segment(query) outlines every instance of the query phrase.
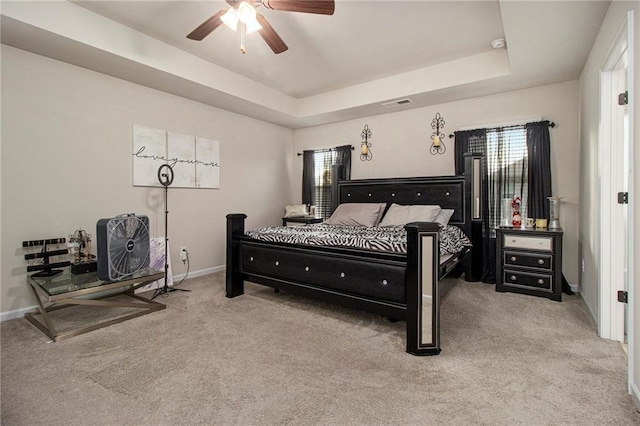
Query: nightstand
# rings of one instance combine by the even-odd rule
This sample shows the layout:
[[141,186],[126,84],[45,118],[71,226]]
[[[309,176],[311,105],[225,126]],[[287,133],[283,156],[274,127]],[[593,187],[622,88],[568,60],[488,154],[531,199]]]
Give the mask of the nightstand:
[[512,292],[548,298],[557,301],[561,301],[562,291],[562,242],[563,232],[560,228],[556,230],[515,228],[496,228],[496,292]]
[[306,216],[302,216],[298,217],[282,217],[282,226],[300,226],[306,224],[313,224],[322,223],[323,221],[322,217]]

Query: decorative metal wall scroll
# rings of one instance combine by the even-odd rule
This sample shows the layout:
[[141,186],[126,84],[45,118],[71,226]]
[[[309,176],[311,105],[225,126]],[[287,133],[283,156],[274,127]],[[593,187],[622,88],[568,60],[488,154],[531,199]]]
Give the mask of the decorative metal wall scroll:
[[445,121],[440,114],[441,113],[436,113],[435,118],[431,121],[431,126],[434,131],[431,136],[431,140],[430,153],[433,155],[440,154],[444,154],[446,151],[446,147],[443,141],[445,135],[440,132],[444,127]]
[[372,133],[368,126],[369,125],[365,125],[362,131],[361,135],[362,139],[361,148],[361,153],[360,157],[361,161],[369,161],[372,159],[372,155],[371,148],[372,145],[369,141],[370,136],[371,138]]

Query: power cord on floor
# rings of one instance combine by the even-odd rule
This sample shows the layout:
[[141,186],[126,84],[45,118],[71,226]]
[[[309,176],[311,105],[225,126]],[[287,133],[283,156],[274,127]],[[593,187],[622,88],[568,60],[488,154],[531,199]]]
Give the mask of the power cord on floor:
[[[186,249],[184,251],[186,255],[186,259],[183,260],[183,264],[187,264],[187,270],[185,274],[181,280],[176,284],[175,282],[172,287],[176,287],[183,283],[183,282],[187,277],[189,273],[190,268],[189,253]],[[168,293],[162,293],[161,296],[164,297],[168,297]]]

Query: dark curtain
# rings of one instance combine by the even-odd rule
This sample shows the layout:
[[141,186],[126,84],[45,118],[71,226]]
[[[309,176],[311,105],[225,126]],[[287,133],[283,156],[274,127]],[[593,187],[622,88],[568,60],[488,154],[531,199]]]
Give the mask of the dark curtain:
[[527,217],[536,218],[549,218],[549,204],[547,198],[552,196],[551,181],[549,121],[526,123],[526,134],[528,157],[528,190]]
[[335,148],[336,154],[336,159],[335,164],[344,166],[344,180],[350,180],[351,162],[352,145],[345,145],[341,146]]
[[309,205],[314,205],[315,203],[314,197],[315,177],[314,150],[305,150],[303,153],[303,162],[302,203]]
[[[499,226],[502,215],[502,198],[512,199],[516,194],[522,198],[521,211],[524,206],[526,217],[537,218],[549,218],[549,206],[547,197],[551,196],[551,182],[549,120],[518,126],[455,132],[455,147],[456,175],[464,174],[464,153],[469,152],[480,152],[484,154],[483,165],[483,233],[485,260],[484,258],[485,272],[481,281],[495,284],[496,252],[495,254],[495,227]],[[525,158],[525,161],[513,161],[514,158]],[[486,136],[491,131],[491,142]],[[510,207],[507,213],[511,214]]]
[[496,263],[495,254],[495,238],[490,238],[491,230],[489,220],[489,190],[488,169],[487,134],[486,129],[477,129],[475,130],[455,132],[455,143],[454,150],[456,175],[463,175],[465,172],[465,167],[464,154],[468,152],[479,153],[484,154],[482,161],[482,168],[483,172],[482,181],[482,216],[484,219],[482,225],[484,264],[483,273],[481,279],[484,282],[491,282],[495,283],[495,267]]

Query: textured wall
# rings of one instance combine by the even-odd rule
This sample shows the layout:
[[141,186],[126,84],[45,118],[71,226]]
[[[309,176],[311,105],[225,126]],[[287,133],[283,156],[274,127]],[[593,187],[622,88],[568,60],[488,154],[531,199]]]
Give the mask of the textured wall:
[[179,246],[188,246],[192,272],[225,265],[225,215],[230,212],[244,212],[249,215],[248,226],[278,224],[284,205],[290,203],[291,130],[208,106],[2,45],[2,280],[1,285],[2,313],[35,305],[35,301],[28,289],[21,242],[25,240],[66,236],[81,227],[94,235],[97,219],[133,212],[150,216],[151,236],[163,237],[164,233],[164,190],[132,186],[132,124],[220,140],[221,189],[169,189],[169,233],[173,274],[187,272],[179,257]]
[[[448,134],[462,128],[526,121],[533,118],[543,118],[556,122],[556,127],[551,129],[553,194],[564,197],[561,207],[561,224],[565,232],[564,242],[563,272],[570,284],[578,284],[578,210],[579,202],[578,185],[579,181],[578,96],[578,81],[568,82],[459,101],[400,112],[386,114],[298,130],[294,131],[294,142],[295,152],[318,147],[328,147],[350,143],[359,148],[361,139],[360,134],[366,123],[371,130],[373,160],[368,162],[359,161],[359,150],[353,151],[352,178],[449,175],[454,174],[454,154],[453,139],[445,138],[446,154],[433,156],[428,153],[428,142],[432,131],[430,124],[436,113],[440,112],[446,123],[443,133]],[[294,154],[293,169],[292,196],[294,200],[301,200],[302,159]]]

